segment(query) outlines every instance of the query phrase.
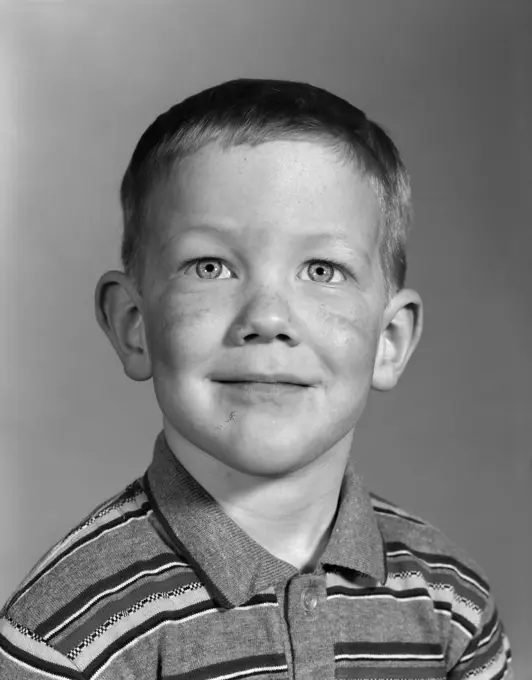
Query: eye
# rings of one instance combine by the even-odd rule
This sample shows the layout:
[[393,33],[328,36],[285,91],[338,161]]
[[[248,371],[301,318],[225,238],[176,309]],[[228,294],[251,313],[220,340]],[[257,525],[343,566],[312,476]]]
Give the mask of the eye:
[[[207,257],[209,258],[202,258],[189,261],[186,263],[187,267],[185,271],[187,275],[193,264],[195,266],[195,272],[198,277],[202,279],[212,280],[225,279],[231,278],[231,273],[227,267],[220,259]],[[224,268],[229,275],[221,276]]]
[[[338,283],[347,279],[346,278],[343,272],[343,268],[340,264],[330,260],[312,260],[304,267],[309,271],[310,280],[320,283]],[[335,272],[339,274],[341,278],[336,280],[333,279]]]

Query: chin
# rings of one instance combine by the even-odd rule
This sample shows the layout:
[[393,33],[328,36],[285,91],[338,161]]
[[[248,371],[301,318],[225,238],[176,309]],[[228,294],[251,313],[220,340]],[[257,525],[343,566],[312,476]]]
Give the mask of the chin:
[[309,460],[293,459],[287,460],[279,456],[279,452],[276,452],[277,455],[268,457],[264,451],[261,456],[251,459],[244,456],[236,456],[234,451],[231,456],[220,456],[221,462],[241,473],[255,477],[274,478],[284,477],[296,472],[310,462]]
[[296,441],[291,441],[291,437],[286,433],[278,432],[278,437],[273,437],[270,429],[270,436],[258,432],[252,437],[237,436],[233,442],[230,437],[226,446],[219,450],[217,456],[223,463],[245,474],[262,477],[276,477],[285,476],[295,472],[319,457],[322,451],[316,447],[316,441],[302,441],[300,435]]

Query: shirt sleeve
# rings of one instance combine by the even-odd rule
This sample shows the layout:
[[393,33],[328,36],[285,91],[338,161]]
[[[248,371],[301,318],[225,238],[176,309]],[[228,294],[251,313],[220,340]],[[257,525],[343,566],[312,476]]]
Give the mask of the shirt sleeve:
[[512,668],[510,644],[499,616],[493,599],[490,594],[479,625],[477,631],[459,659],[448,674],[448,680],[460,680],[468,678],[474,678],[474,680],[515,680]]
[[4,613],[0,618],[0,679],[9,680],[87,680],[84,676],[68,658],[49,645],[27,628],[18,624]]

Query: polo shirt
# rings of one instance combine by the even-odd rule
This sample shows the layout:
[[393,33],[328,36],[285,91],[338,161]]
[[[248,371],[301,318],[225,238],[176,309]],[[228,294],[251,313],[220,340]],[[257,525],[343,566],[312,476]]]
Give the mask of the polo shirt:
[[97,508],[39,561],[0,612],[0,679],[5,680],[156,680],[311,679],[422,680],[439,679],[510,680],[512,676],[510,648],[484,575],[463,552],[432,526],[365,490],[350,461],[343,480],[338,509],[330,539],[313,573],[304,573],[272,555],[245,533],[178,461],[161,433],[156,441],[153,459],[145,475]]

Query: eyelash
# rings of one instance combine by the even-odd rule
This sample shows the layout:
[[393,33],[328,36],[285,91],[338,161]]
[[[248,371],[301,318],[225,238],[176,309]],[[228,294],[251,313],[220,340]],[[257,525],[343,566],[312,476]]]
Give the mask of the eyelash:
[[[304,264],[307,266],[313,263],[327,264],[337,269],[345,276],[354,278],[354,274],[349,270],[347,266],[329,258],[320,258],[318,259],[310,259]],[[225,264],[224,260],[220,257],[210,257],[193,258],[188,260],[183,263],[183,267],[187,270],[190,265],[205,261],[216,260],[224,264]]]
[[307,265],[311,263],[323,263],[328,264],[341,271],[344,275],[349,276],[354,276],[349,270],[346,265],[340,263],[332,259],[328,258],[322,258],[320,259],[316,259],[310,260],[305,264]]

